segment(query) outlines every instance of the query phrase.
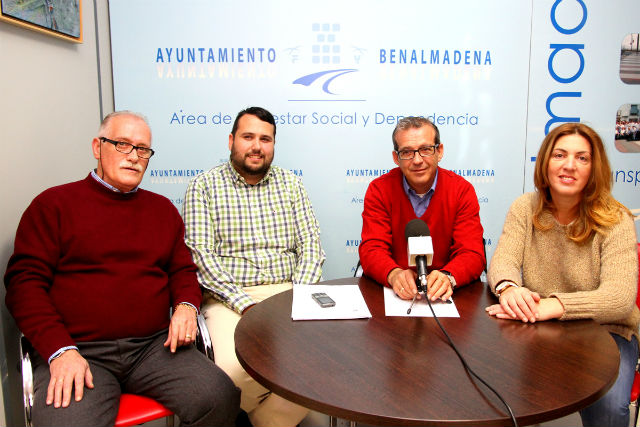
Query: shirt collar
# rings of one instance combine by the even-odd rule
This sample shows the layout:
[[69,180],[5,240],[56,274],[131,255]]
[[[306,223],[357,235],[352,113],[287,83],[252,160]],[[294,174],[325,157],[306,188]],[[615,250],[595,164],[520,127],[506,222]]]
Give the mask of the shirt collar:
[[114,192],[122,193],[124,194],[128,194],[137,192],[138,188],[138,186],[137,186],[133,189],[125,193],[113,186],[108,183],[98,176],[95,169],[91,171],[91,176],[98,182],[107,188]]

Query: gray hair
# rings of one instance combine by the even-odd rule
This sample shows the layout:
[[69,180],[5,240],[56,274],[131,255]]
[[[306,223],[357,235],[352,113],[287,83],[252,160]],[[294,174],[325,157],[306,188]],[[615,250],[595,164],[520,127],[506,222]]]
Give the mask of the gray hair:
[[128,110],[122,110],[116,111],[111,113],[104,117],[99,128],[99,135],[101,135],[107,128],[111,119],[120,116],[129,116],[137,118],[143,121],[147,126],[151,133],[149,121],[146,116],[140,113]]
[[416,129],[420,128],[424,126],[430,126],[435,130],[435,135],[434,142],[436,146],[440,144],[440,136],[439,131],[436,125],[430,120],[421,116],[409,116],[398,120],[397,124],[392,134],[392,139],[395,152],[398,150],[398,145],[395,137],[397,132],[406,130],[414,128]]

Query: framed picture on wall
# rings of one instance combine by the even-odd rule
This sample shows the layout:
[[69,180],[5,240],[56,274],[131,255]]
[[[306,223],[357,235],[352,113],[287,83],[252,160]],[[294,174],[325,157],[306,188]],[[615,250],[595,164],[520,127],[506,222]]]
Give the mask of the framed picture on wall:
[[0,0],[0,19],[7,22],[77,43],[82,43],[82,0]]

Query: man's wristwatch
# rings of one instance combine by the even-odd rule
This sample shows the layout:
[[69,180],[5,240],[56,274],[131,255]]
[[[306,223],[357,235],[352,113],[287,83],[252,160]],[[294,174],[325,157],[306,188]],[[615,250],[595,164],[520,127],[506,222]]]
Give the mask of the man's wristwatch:
[[451,274],[450,272],[444,270],[440,270],[440,272],[446,275],[450,282],[452,289],[456,289],[455,288],[457,284],[455,279]]

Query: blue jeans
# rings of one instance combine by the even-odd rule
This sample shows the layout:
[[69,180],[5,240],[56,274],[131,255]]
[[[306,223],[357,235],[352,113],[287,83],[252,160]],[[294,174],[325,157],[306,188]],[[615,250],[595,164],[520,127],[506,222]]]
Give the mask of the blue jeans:
[[620,355],[620,360],[618,376],[616,381],[609,391],[600,399],[588,407],[580,411],[583,427],[627,427],[629,424],[629,415],[630,393],[634,378],[636,365],[638,360],[638,343],[635,336],[629,341],[622,337],[615,334],[611,334],[619,349]]

